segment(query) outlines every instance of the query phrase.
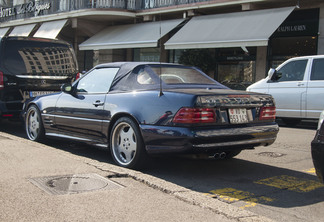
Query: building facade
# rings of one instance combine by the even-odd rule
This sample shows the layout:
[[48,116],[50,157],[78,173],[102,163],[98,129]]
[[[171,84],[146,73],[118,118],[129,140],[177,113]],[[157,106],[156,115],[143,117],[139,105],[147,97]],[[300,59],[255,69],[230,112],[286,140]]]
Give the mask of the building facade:
[[33,0],[1,0],[0,5],[0,36],[22,36],[56,38],[71,42],[77,54],[80,70],[87,70],[99,63],[119,61],[155,61],[183,63],[198,66],[216,80],[237,89],[244,89],[246,85],[265,77],[268,69],[277,65],[289,58],[297,56],[324,54],[324,0],[172,0]]

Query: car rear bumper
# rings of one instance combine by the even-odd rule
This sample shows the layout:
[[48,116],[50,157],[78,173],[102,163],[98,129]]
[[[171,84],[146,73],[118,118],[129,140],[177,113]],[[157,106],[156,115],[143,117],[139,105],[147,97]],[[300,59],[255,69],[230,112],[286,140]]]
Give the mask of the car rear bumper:
[[197,128],[169,127],[146,125],[140,125],[147,152],[151,154],[166,153],[204,153],[222,151],[250,149],[256,146],[269,145],[275,141],[279,128],[276,123],[268,123],[270,124],[243,126],[237,128],[221,126],[211,129]]
[[0,101],[0,118],[19,118],[20,116],[23,104],[21,101],[17,101],[7,102]]
[[324,173],[324,143],[315,139],[314,139],[311,144],[311,152],[314,166],[318,177],[321,182],[324,183],[324,177],[323,179]]

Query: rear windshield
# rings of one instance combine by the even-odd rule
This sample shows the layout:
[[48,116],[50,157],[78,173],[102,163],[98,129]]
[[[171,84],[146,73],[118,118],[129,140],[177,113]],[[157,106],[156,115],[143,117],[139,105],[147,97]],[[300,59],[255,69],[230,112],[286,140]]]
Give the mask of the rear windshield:
[[3,61],[4,65],[9,72],[15,75],[23,75],[21,74],[29,75],[48,74],[61,76],[65,75],[69,75],[73,74],[77,72],[77,66],[75,57],[71,47],[67,44],[51,42],[34,41],[18,40],[8,40],[5,45],[4,52],[4,56]]
[[209,78],[201,73],[197,70],[192,68],[186,67],[171,67],[173,66],[167,67],[160,67],[154,67],[153,65],[152,70],[159,76],[160,76],[164,83],[169,84],[197,84],[201,85],[210,84],[215,84],[215,81]]
[[131,71],[127,69],[123,70],[122,68],[117,74],[113,82],[110,91],[125,91],[148,90],[156,90],[163,86],[163,89],[196,88],[204,88],[227,89],[227,87],[219,83],[205,74],[197,68],[180,65],[164,64],[144,64],[133,67]]

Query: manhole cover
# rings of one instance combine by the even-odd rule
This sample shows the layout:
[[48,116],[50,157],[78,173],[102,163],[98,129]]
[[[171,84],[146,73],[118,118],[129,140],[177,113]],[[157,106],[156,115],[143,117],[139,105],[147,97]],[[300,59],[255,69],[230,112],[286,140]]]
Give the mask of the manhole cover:
[[98,190],[107,190],[115,189],[123,187],[122,186],[108,179],[96,174],[81,174],[77,175],[71,175],[57,176],[47,177],[33,178],[29,179],[31,182],[43,190],[50,194],[58,195],[65,194],[70,194],[86,192]]
[[283,155],[287,155],[285,154],[274,152],[262,152],[257,154],[260,156],[264,156],[271,157],[275,158],[285,156]]

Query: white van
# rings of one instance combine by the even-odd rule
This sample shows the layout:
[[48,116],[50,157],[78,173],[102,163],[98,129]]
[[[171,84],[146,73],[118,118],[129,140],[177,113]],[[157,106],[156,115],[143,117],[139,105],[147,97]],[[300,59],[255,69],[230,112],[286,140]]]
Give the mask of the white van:
[[275,69],[270,69],[267,77],[251,85],[246,90],[250,91],[270,94],[274,97],[276,104],[277,117],[282,118],[285,123],[290,124],[296,124],[302,119],[318,119],[321,113],[324,109],[324,55],[320,55],[316,56],[310,56],[293,58],[286,61]]

